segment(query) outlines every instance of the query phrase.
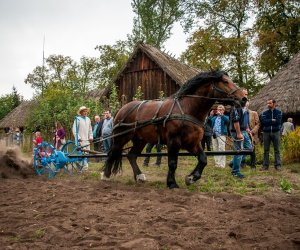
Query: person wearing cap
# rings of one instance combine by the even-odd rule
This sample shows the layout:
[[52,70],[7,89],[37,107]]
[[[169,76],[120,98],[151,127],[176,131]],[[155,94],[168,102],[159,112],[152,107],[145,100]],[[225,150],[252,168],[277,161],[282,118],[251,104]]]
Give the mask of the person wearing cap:
[[[93,135],[91,121],[89,117],[87,115],[90,109],[84,106],[81,106],[78,111],[73,124],[72,131],[76,141],[83,149],[90,149],[90,143],[93,142]],[[84,171],[87,170],[88,166],[87,160],[82,170]]]

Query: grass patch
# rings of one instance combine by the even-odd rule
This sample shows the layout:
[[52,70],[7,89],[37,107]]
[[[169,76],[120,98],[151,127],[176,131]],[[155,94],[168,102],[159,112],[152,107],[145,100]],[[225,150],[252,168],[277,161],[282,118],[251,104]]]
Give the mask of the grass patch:
[[46,232],[45,229],[37,229],[34,233],[34,238],[39,239],[40,239],[44,236]]
[[285,192],[287,193],[291,193],[292,191],[292,185],[289,181],[285,179],[281,179],[280,184],[281,189]]

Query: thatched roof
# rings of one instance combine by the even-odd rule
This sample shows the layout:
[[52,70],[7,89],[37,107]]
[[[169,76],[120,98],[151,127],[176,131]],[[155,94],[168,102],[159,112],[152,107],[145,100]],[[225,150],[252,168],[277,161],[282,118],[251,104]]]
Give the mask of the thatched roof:
[[266,108],[266,102],[268,98],[275,99],[277,103],[277,107],[285,114],[300,114],[300,52],[293,57],[276,75],[273,79],[262,88],[251,100],[251,109],[255,110],[260,113]]
[[115,81],[121,76],[124,69],[130,66],[131,61],[133,61],[138,52],[141,51],[144,53],[152,60],[178,84],[181,86],[188,80],[200,72],[200,70],[196,68],[192,67],[181,62],[169,55],[152,46],[139,42],[136,46],[131,56],[128,60],[124,67],[120,71],[120,73],[116,76]]
[[34,101],[23,101],[19,106],[14,109],[8,114],[0,121],[0,128],[11,127],[15,128],[18,127],[23,127],[25,126],[25,122],[30,111],[31,107],[34,103]]
[[104,89],[95,89],[88,92],[85,97],[89,99],[91,98],[93,99],[100,100],[103,96],[107,95],[108,91],[108,89],[106,88]]

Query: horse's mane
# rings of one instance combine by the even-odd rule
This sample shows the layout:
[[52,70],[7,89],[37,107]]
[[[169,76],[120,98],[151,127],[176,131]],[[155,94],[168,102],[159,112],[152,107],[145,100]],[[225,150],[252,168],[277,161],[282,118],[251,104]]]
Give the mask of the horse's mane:
[[175,93],[175,96],[180,96],[184,95],[193,94],[199,86],[200,85],[202,85],[208,82],[213,82],[221,80],[221,79],[224,75],[228,75],[225,71],[221,71],[217,70],[219,71],[212,71],[202,72],[197,75],[183,84],[181,88]]

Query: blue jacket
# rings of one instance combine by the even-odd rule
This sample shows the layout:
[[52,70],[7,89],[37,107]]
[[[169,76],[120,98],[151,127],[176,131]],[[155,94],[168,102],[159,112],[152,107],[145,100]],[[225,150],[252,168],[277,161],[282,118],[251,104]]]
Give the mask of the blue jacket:
[[[260,119],[263,131],[266,132],[276,132],[280,131],[281,127],[282,119],[282,112],[278,109],[275,108],[274,110],[269,109],[265,111],[260,115]],[[275,121],[272,121],[272,119],[275,119]]]
[[236,132],[234,125],[234,123],[240,122],[239,123],[241,132],[242,131],[246,131],[246,130],[249,126],[249,119],[247,122],[245,115],[247,111],[248,119],[249,117],[249,113],[247,110],[245,113],[244,113],[242,108],[233,108],[231,111],[230,116],[231,120],[230,127],[230,131],[232,132]]
[[[227,125],[229,122],[229,117],[226,115],[222,115],[221,118],[221,134],[224,135],[228,135],[227,126]],[[212,129],[214,127],[215,121],[218,116],[209,116],[208,119],[209,122]]]

